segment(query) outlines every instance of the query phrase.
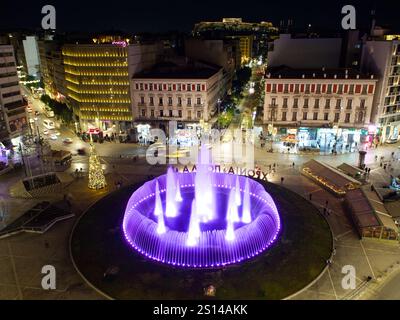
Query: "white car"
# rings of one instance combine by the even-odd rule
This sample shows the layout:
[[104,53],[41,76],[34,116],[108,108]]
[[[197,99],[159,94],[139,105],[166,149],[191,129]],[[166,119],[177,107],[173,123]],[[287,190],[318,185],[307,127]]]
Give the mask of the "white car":
[[57,135],[53,134],[50,136],[51,141],[52,140],[57,140],[58,139]]
[[54,131],[54,133],[56,136],[60,136],[60,132],[58,131]]
[[386,139],[386,144],[394,144],[398,142],[399,141],[395,138],[391,138],[387,140]]
[[70,144],[74,141],[70,138],[65,138],[63,141],[63,143],[68,144]]
[[49,131],[48,130],[44,130],[43,133],[44,135],[48,135],[49,133]]

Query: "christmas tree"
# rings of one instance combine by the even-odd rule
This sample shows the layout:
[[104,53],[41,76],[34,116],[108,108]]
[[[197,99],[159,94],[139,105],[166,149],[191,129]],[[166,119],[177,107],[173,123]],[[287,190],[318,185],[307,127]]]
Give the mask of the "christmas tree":
[[106,186],[106,182],[104,174],[101,165],[100,160],[96,153],[93,143],[91,143],[90,146],[89,168],[89,178],[88,187],[91,189],[100,189],[105,187]]

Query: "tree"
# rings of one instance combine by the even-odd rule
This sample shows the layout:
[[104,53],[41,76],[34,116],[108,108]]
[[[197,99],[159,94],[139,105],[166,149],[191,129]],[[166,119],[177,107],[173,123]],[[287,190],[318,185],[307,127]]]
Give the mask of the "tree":
[[88,187],[91,189],[101,189],[105,187],[106,186],[106,182],[102,167],[101,166],[100,160],[96,153],[94,145],[91,142],[90,147],[89,168],[89,176]]

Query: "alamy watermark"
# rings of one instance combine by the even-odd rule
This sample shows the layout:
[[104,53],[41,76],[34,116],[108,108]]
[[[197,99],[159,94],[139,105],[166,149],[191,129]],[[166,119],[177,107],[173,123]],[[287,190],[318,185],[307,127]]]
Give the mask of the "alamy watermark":
[[56,28],[56,10],[54,6],[52,5],[46,5],[42,7],[41,13],[46,15],[44,16],[43,17],[41,23],[42,28],[46,30],[50,30],[48,29],[55,30]]
[[[163,164],[177,165],[176,164],[186,165],[199,163],[204,157],[203,152],[207,153],[207,162],[212,163],[213,161],[221,163],[227,163],[250,168],[254,167],[255,134],[253,129],[248,129],[244,130],[240,129],[228,130],[221,131],[217,129],[213,129],[205,131],[200,134],[194,129],[186,129],[185,141],[183,145],[177,135],[177,121],[169,121],[169,136],[162,129],[150,129],[150,137],[155,143],[151,144],[146,151],[146,160],[150,165]],[[201,156],[199,152],[201,148],[209,152],[203,151]]]

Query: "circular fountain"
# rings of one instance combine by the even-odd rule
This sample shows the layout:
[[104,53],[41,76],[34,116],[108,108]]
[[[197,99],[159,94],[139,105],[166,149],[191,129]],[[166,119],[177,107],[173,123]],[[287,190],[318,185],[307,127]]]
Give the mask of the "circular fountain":
[[211,172],[208,166],[199,164],[196,173],[176,173],[171,167],[166,174],[147,182],[134,192],[128,202],[123,221],[123,231],[126,239],[133,248],[147,257],[162,263],[191,268],[216,268],[250,259],[268,248],[276,239],[279,233],[281,223],[277,208],[273,200],[261,184],[247,177],[230,174]]

